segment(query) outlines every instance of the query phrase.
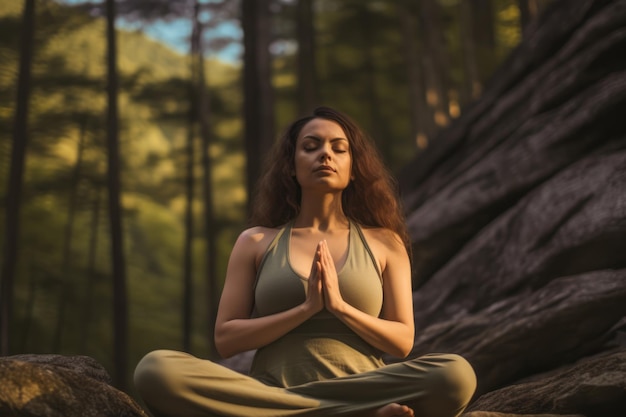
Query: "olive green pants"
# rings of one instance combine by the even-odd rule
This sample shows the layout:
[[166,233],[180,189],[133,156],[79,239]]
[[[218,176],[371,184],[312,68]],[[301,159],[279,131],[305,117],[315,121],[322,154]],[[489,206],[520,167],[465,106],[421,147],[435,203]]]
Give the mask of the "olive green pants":
[[460,415],[472,397],[477,382],[474,371],[467,361],[458,355],[448,354],[431,354],[403,362],[388,365],[372,371],[284,388],[268,386],[252,378],[210,361],[199,359],[186,353],[167,350],[159,350],[150,353],[143,358],[136,367],[134,378],[138,393],[155,416],[180,417],[208,417],[212,416],[251,417],[312,416],[359,416],[390,403],[406,404],[415,410],[415,415],[422,417],[454,417]]

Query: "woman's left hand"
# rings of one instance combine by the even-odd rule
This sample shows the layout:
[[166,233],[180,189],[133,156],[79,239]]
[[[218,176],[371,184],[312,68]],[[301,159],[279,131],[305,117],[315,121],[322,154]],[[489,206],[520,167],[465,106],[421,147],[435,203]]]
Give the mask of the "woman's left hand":
[[325,304],[326,309],[333,313],[337,312],[343,305],[344,301],[340,292],[338,278],[334,262],[331,255],[327,242],[324,240],[319,243],[318,248],[319,267],[320,267]]

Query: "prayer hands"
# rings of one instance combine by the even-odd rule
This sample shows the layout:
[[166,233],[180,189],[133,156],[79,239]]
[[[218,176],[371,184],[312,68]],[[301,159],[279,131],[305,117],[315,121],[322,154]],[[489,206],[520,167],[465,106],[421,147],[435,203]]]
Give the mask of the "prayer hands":
[[307,287],[305,305],[308,305],[315,314],[324,308],[324,299],[321,274],[320,254],[319,245],[312,263],[312,264]]
[[334,262],[331,255],[327,242],[324,240],[319,243],[318,246],[317,256],[319,256],[319,260],[318,262],[323,291],[325,307],[331,312],[336,312],[343,302],[343,300],[339,288],[338,278]]
[[311,307],[313,311],[318,312],[325,308],[331,312],[337,311],[343,302],[343,298],[341,297],[336,269],[326,241],[321,241],[318,245],[315,253],[308,282],[306,303]]

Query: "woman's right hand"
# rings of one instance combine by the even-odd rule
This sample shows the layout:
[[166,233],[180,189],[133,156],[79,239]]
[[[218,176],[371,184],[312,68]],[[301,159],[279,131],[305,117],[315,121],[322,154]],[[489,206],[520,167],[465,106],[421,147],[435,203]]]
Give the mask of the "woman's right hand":
[[254,305],[254,288],[257,272],[257,261],[267,248],[271,241],[276,236],[277,230],[260,227],[255,227],[242,232],[236,242],[230,257],[216,321],[215,334],[215,343],[221,357],[227,358],[239,353],[268,345],[303,323],[324,308],[320,251],[319,245],[312,264],[310,277],[305,284],[306,297],[304,302],[287,310],[265,316],[251,317]]
[[320,312],[324,307],[324,297],[322,284],[321,257],[321,242],[316,249],[316,252],[312,264],[310,274],[307,281],[306,296],[304,304],[305,308],[309,309],[314,314]]

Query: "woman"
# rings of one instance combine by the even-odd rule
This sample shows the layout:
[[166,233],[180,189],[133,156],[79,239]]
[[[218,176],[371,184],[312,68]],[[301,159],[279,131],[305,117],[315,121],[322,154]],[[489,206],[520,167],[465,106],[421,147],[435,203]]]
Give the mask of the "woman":
[[460,415],[475,390],[475,375],[470,365],[457,354],[434,354],[389,365],[382,363],[384,353],[405,359],[413,347],[414,332],[408,237],[390,176],[367,137],[351,119],[331,108],[317,108],[313,115],[294,121],[275,148],[267,174],[262,178],[254,206],[253,223],[257,225],[242,232],[232,250],[216,322],[215,341],[219,353],[225,358],[249,350],[256,350],[249,377],[181,352],[161,350],[148,354],[138,365],[134,376],[137,389],[149,408],[157,415],[184,417],[191,416],[401,416],[450,417]]

